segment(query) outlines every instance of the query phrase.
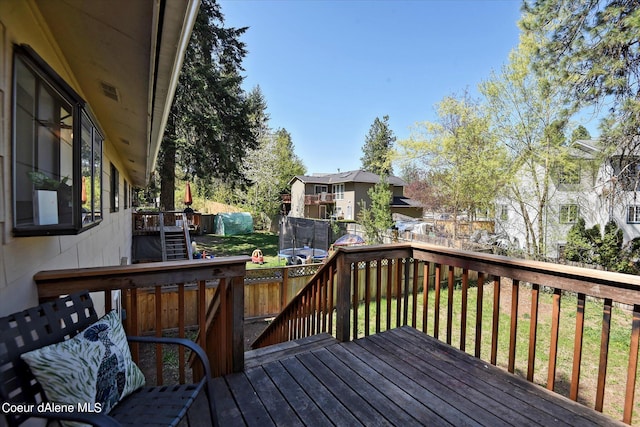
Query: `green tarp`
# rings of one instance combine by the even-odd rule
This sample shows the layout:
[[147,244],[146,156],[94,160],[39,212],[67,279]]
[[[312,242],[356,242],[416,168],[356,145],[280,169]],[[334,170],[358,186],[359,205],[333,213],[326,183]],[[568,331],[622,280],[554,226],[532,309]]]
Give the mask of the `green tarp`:
[[214,234],[228,236],[232,235],[247,234],[253,233],[253,219],[250,213],[246,212],[240,213],[223,213],[215,215],[215,229]]

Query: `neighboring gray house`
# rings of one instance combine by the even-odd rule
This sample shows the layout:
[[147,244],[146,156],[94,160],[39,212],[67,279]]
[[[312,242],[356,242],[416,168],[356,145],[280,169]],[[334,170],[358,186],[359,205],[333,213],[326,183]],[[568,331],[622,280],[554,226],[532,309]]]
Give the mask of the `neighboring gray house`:
[[[546,243],[546,256],[553,258],[561,258],[568,231],[580,216],[584,218],[587,229],[598,223],[602,231],[609,220],[613,219],[622,230],[625,242],[640,236],[640,200],[638,196],[638,158],[626,156],[621,164],[620,155],[614,155],[605,159],[598,141],[590,140],[580,140],[573,143],[571,154],[574,166],[571,170],[554,170],[551,176],[547,207],[544,212],[539,212],[535,205],[536,196],[533,174],[523,170],[520,176],[519,190],[523,200],[528,201],[527,214],[533,223],[542,218]],[[525,249],[526,231],[522,210],[517,201],[508,197],[503,197],[497,200],[495,232],[509,237],[512,245],[520,249]],[[542,177],[545,167],[541,164],[536,167],[537,178]]]
[[[283,195],[283,203],[290,204],[289,215],[293,217],[326,219],[333,218],[352,220],[357,219],[363,201],[367,207],[371,202],[367,191],[379,182],[379,176],[373,173],[359,170],[329,174],[315,174],[311,176],[296,176],[290,180],[291,195]],[[393,197],[390,205],[392,213],[400,213],[407,216],[419,218],[422,216],[422,208],[421,204],[404,196],[404,187],[406,183],[398,177],[390,176],[388,181]]]

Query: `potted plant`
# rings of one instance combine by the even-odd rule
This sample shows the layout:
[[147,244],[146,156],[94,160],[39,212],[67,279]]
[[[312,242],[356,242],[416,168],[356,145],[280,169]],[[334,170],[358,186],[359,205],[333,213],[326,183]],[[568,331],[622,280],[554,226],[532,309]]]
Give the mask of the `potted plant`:
[[67,184],[69,177],[64,177],[60,180],[53,179],[44,173],[39,171],[31,171],[29,176],[34,186],[34,212],[37,225],[64,224],[70,224],[72,221],[72,187]]

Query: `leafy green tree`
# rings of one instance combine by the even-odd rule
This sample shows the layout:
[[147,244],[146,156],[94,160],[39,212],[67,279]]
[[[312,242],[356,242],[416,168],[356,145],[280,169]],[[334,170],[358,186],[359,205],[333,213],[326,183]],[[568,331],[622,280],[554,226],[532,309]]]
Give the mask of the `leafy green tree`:
[[549,226],[557,222],[556,216],[549,214],[549,204],[553,197],[553,175],[559,170],[572,167],[570,155],[564,134],[567,124],[565,92],[552,84],[546,76],[534,73],[531,61],[530,46],[523,42],[518,49],[511,53],[508,64],[503,67],[500,73],[493,73],[490,79],[481,84],[480,89],[487,101],[487,110],[492,118],[492,129],[498,139],[504,143],[508,150],[509,180],[500,195],[513,203],[516,212],[521,216],[525,231],[525,249],[528,255],[536,258],[546,255],[546,243]]
[[393,226],[393,222],[390,205],[392,196],[391,190],[389,188],[388,180],[385,176],[381,176],[379,182],[368,190],[368,195],[371,201],[371,206],[367,207],[362,200],[360,203],[360,210],[358,218],[359,224],[363,226],[369,244],[378,244],[383,243],[383,238],[386,232]]
[[464,212],[473,213],[477,209],[486,209],[492,205],[498,189],[504,185],[505,173],[508,169],[507,152],[495,137],[490,128],[490,118],[483,112],[478,101],[472,99],[466,93],[461,97],[448,96],[437,105],[438,121],[419,124],[410,139],[401,141],[397,156],[402,159],[423,162],[430,172],[431,183],[444,198],[456,221],[459,213]]
[[291,136],[283,127],[272,133],[266,134],[261,138],[259,147],[248,152],[243,167],[243,172],[251,183],[247,189],[239,194],[244,196],[243,205],[256,215],[264,219],[264,222],[269,222],[272,217],[279,213],[281,204],[281,194],[289,189],[289,181],[296,175],[303,175],[306,171],[302,162],[295,152]]
[[554,75],[555,83],[568,88],[575,110],[587,106],[606,107],[610,113],[600,127],[603,132],[602,139],[617,147],[618,152],[631,153],[637,148],[640,125],[640,98],[637,91],[640,86],[640,50],[638,46],[638,35],[640,31],[640,8],[637,0],[592,0],[586,1],[564,0],[526,0],[523,4],[524,13],[520,24],[526,38],[533,41],[536,70]]
[[362,162],[362,169],[382,176],[388,176],[393,173],[390,156],[396,138],[389,126],[389,116],[385,115],[382,120],[376,117],[365,139],[365,143],[362,149],[363,153]]
[[158,164],[161,182],[161,206],[165,209],[173,209],[176,170],[180,171],[184,178],[192,179],[196,177],[203,179],[223,178],[225,182],[240,183],[245,182],[240,167],[247,151],[257,144],[250,119],[251,107],[241,87],[241,62],[246,53],[245,45],[239,39],[247,28],[228,28],[224,26],[224,17],[216,0],[202,0],[188,47],[164,135]]

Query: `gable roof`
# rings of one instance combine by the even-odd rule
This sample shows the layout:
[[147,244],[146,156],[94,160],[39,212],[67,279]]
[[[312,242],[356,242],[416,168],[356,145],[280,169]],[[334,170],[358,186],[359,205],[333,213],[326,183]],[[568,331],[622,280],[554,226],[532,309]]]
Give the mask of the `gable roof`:
[[[353,182],[358,183],[368,183],[375,184],[379,182],[380,178],[377,174],[361,170],[355,170],[353,171],[342,172],[327,174],[315,174],[310,176],[302,175],[295,176],[290,180],[289,185],[291,185],[296,179],[304,183],[315,184],[332,184],[349,183]],[[396,186],[404,186],[407,184],[401,178],[391,175],[388,180],[389,184]]]

